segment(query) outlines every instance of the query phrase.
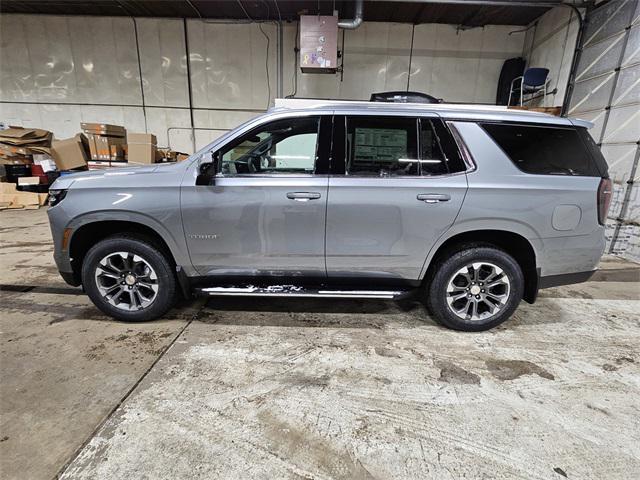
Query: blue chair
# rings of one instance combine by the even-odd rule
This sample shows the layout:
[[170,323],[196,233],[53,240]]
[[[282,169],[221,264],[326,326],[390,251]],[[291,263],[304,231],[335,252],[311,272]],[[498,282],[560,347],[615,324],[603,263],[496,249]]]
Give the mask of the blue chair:
[[520,95],[520,106],[524,105],[524,95],[533,95],[543,90],[543,105],[546,106],[546,99],[547,89],[550,79],[548,76],[549,72],[548,68],[529,68],[524,72],[523,76],[516,77],[511,83],[508,105],[511,105],[511,98],[514,93]]

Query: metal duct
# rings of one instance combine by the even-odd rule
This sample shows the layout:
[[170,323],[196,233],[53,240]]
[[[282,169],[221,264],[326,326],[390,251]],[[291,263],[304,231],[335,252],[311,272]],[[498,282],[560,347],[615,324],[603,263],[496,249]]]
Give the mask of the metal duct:
[[355,14],[353,19],[349,20],[339,20],[338,27],[344,29],[356,29],[362,24],[363,20],[363,0],[356,0],[355,5]]

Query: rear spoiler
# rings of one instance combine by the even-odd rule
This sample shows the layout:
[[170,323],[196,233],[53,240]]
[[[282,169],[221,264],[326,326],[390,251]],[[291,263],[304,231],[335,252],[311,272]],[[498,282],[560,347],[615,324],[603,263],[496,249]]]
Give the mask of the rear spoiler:
[[581,127],[585,128],[589,130],[589,129],[593,128],[594,124],[595,123],[586,120],[575,118],[569,118],[569,120],[573,125],[577,127]]

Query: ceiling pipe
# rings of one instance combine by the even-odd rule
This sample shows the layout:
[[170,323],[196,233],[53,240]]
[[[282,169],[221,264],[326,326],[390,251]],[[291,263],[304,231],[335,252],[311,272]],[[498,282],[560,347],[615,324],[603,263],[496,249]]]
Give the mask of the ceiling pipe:
[[388,0],[386,1],[397,3],[412,3],[435,4],[471,5],[483,6],[500,6],[523,7],[552,7],[564,4],[568,5],[574,3],[566,0]]
[[338,27],[344,29],[350,29],[350,30],[358,28],[362,24],[363,20],[363,0],[356,0],[355,5],[355,14],[353,19],[349,20],[338,20]]

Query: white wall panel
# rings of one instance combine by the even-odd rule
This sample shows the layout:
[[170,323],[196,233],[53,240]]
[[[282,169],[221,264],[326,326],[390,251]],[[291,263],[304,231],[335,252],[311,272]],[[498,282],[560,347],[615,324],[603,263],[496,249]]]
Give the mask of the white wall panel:
[[[2,120],[50,129],[60,138],[79,132],[81,120],[120,124],[131,131],[145,131],[145,119],[142,108],[126,106],[142,105],[134,22],[128,17],[72,17],[37,15],[1,15],[0,20],[0,100],[9,101],[89,104],[88,106],[3,104]],[[277,28],[270,24],[222,24],[193,19],[187,22],[192,79],[195,127],[230,128],[257,113],[246,111],[232,112],[233,109],[263,110],[276,95],[278,86],[277,51]],[[494,26],[460,31],[448,25],[422,25],[416,27],[410,88],[431,93],[451,101],[493,102],[499,74],[504,60],[520,54],[524,34],[507,35],[517,27]],[[365,23],[359,29],[345,32],[345,74],[316,75],[300,73],[295,67],[296,24],[284,25],[283,91],[285,95],[292,93],[297,78],[297,96],[367,99],[372,92],[383,90],[403,90],[407,88],[412,26],[392,23]],[[190,152],[193,144],[188,130],[172,131],[170,139],[165,132],[168,127],[189,127],[188,106],[188,85],[183,21],[175,19],[136,18],[148,131],[157,135],[159,143]],[[201,146],[212,139],[212,132],[196,132],[196,145]],[[268,58],[266,40],[260,31],[260,26],[270,39]],[[116,106],[91,107],[97,104],[112,104]],[[269,87],[265,62],[268,66]]]
[[[194,108],[265,108],[272,103],[270,99],[274,98],[277,86],[276,69],[276,26],[269,24],[232,24],[210,23],[199,20],[187,21],[191,62],[192,84]],[[269,51],[267,56],[267,41],[261,32],[260,27],[270,39]]]
[[257,112],[234,111],[194,110],[194,123],[195,127],[204,128],[209,128],[212,130],[195,130],[196,145],[196,149],[200,149],[223,134],[250,119],[260,114]]
[[425,92],[448,101],[461,102],[495,103],[498,79],[505,59],[520,55],[524,42],[524,33],[509,34],[516,27],[508,26],[487,26],[483,28],[459,30],[453,25],[426,24],[415,26],[414,48],[410,84],[410,89]]
[[[547,106],[561,106],[564,99],[579,28],[579,22],[577,16],[570,8],[558,7],[549,11],[538,20],[527,32],[528,39],[524,50],[527,60],[527,67],[537,67],[549,69],[549,75],[550,81],[548,91],[557,91],[546,98]],[[543,99],[536,99],[533,104],[542,105]]]
[[340,85],[339,98],[350,99],[369,99],[371,93],[379,91],[406,90],[411,40],[411,26],[406,24],[380,23],[373,22],[363,25],[358,29],[345,32],[344,60],[345,64],[344,80]]
[[[423,24],[415,27],[411,74],[409,89],[420,91],[444,98],[449,101],[465,102],[494,103],[498,79],[504,60],[521,54],[525,34],[508,34],[518,27],[506,26],[496,26],[458,31],[454,25]],[[343,82],[339,74],[303,74],[296,72],[298,83],[297,96],[316,98],[368,99],[371,93],[379,90],[406,90],[411,41],[411,26],[399,24],[377,23],[365,24],[356,31],[345,31],[345,61]],[[293,53],[296,25],[286,25],[284,32],[284,95],[294,92],[294,57]],[[342,48],[342,34],[337,45]]]
[[[167,129],[170,127],[184,126],[188,127],[190,124],[190,115],[188,109],[169,108],[146,107],[147,121],[147,127],[148,131],[156,135],[158,146],[163,147],[169,146],[169,141]],[[172,136],[171,147],[177,151],[188,152],[192,152],[192,143],[190,139],[190,132],[187,131],[186,139],[181,138],[177,139]],[[132,132],[144,132],[144,126],[142,130],[135,131],[130,128],[127,130]]]
[[141,66],[145,99],[145,105],[162,106],[189,107],[185,42],[183,21],[179,19],[165,19],[141,18],[136,20],[137,24]]
[[141,104],[141,99],[135,47],[132,20],[127,18],[97,17],[77,17],[10,15],[0,15],[1,34],[2,66],[0,77],[0,98],[4,100],[97,103]]
[[45,128],[53,132],[54,136],[59,139],[69,138],[80,132],[80,122],[94,122],[124,125],[128,129],[135,132],[144,132],[144,115],[141,107],[110,106],[87,106],[67,105],[2,103],[0,107],[0,118],[11,124],[29,127]]

